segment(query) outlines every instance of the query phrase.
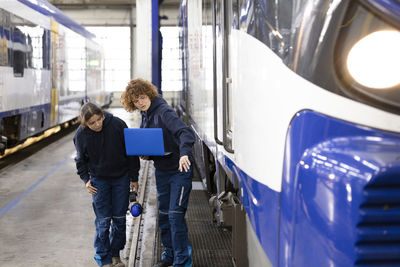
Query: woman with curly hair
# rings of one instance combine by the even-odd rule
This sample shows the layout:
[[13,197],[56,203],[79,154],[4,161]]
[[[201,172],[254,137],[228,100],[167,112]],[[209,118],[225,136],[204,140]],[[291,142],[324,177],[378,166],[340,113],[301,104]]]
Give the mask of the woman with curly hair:
[[154,161],[159,212],[158,216],[162,245],[164,249],[162,256],[162,261],[154,266],[165,267],[173,264],[173,266],[192,266],[191,249],[189,242],[187,227],[185,219],[185,215],[192,186],[193,168],[191,162],[193,161],[191,153],[195,138],[193,131],[180,119],[176,113],[157,92],[157,88],[151,83],[145,80],[138,78],[130,81],[121,97],[121,101],[124,107],[127,111],[131,112],[137,109],[141,111],[142,117],[141,128],[162,128],[163,132],[165,150],[173,153],[163,156],[153,156],[150,158],[145,157]]

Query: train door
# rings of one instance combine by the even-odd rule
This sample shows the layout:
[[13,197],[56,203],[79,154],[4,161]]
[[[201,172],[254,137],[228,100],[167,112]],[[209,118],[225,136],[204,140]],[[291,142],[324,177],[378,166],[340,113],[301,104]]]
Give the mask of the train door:
[[[225,151],[229,153],[234,153],[233,139],[234,137],[233,126],[233,114],[234,108],[232,104],[232,65],[230,49],[231,45],[231,28],[238,28],[238,22],[237,18],[238,10],[238,1],[232,0],[213,0],[213,36],[214,40],[213,55],[214,63],[213,67],[214,91],[214,137],[216,142],[224,147]],[[246,215],[245,211],[236,199],[231,193],[233,180],[231,171],[226,168],[221,167],[217,161],[216,168],[216,176],[213,180],[217,187],[217,197],[222,196],[219,202],[215,205],[218,211],[218,216],[217,220],[227,227],[231,227],[232,233],[232,259],[236,266],[249,266],[248,257]]]
[[51,91],[51,100],[50,121],[50,125],[53,126],[57,124],[58,120],[58,107],[59,97],[58,90],[59,86],[58,81],[58,76],[59,72],[57,66],[57,59],[58,37],[58,24],[55,20],[51,20],[51,27],[50,52],[50,56],[51,62],[50,66],[52,76],[51,81],[52,88]]
[[232,17],[231,13],[232,2],[231,0],[223,1],[215,0],[213,3],[213,9],[214,13],[213,20],[213,31],[214,45],[213,49],[214,67],[214,78],[214,136],[217,143],[224,146],[225,150],[231,153],[234,152],[232,143],[233,135],[233,119],[232,114],[233,114],[231,85],[232,81],[230,75],[229,46],[230,28]]

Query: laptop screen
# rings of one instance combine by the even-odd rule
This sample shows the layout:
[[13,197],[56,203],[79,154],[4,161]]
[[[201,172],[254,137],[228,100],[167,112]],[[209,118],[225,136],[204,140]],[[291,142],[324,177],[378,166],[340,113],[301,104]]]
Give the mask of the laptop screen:
[[126,150],[127,155],[148,156],[165,156],[164,146],[163,133],[161,128],[124,128],[124,134]]

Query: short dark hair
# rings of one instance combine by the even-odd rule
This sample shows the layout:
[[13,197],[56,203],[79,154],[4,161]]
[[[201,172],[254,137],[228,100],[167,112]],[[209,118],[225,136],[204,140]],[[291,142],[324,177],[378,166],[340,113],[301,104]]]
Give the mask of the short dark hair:
[[134,104],[133,101],[139,97],[141,95],[147,95],[150,99],[151,101],[158,97],[158,92],[157,87],[150,82],[146,80],[139,78],[137,78],[130,81],[121,96],[121,102],[123,106],[126,110],[131,112],[137,109]]
[[87,103],[86,103],[81,107],[79,117],[82,127],[86,127],[87,126],[87,122],[93,115],[97,115],[104,116],[104,114],[101,108],[94,104],[90,102],[89,102]]

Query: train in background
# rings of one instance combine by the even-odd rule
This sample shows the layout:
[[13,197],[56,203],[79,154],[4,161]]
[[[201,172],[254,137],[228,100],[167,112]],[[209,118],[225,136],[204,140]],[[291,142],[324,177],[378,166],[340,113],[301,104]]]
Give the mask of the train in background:
[[197,138],[194,149],[195,162],[206,188],[214,195],[209,201],[215,208],[215,218],[219,224],[232,228],[232,253],[235,266],[396,266],[400,263],[400,138],[400,3],[394,0],[337,1],[317,0],[312,1],[266,0],[180,0],[180,41],[184,88],[180,97],[178,110],[196,132]]
[[37,135],[48,129],[57,125],[61,125],[76,118],[82,104],[87,101],[91,101],[105,107],[111,103],[112,94],[106,93],[104,89],[103,54],[101,46],[94,41],[94,36],[83,27],[69,18],[59,10],[44,0],[10,0],[0,2],[0,139],[0,153],[4,153],[5,149],[13,147],[30,137]]

